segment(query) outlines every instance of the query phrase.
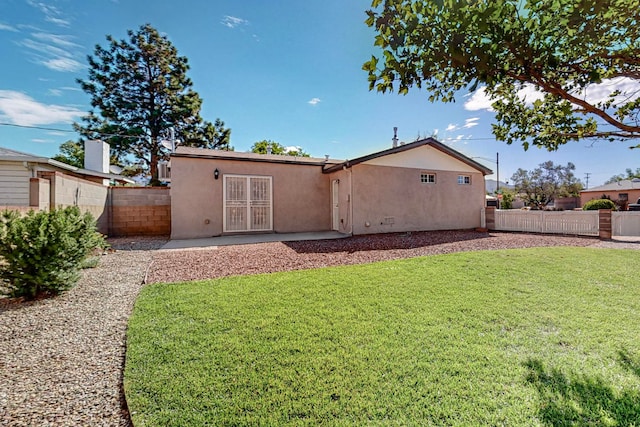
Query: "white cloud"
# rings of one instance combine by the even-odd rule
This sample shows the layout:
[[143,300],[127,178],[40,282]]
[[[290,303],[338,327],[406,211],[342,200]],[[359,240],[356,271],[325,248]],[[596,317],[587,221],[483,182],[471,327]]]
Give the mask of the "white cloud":
[[302,147],[298,146],[286,146],[288,147],[284,147],[284,149],[283,149],[285,153],[294,152],[292,151],[298,152],[302,151]]
[[593,85],[588,86],[580,95],[590,103],[597,103],[607,101],[611,93],[615,91],[619,91],[622,93],[615,97],[615,102],[628,102],[636,99],[640,97],[640,83],[636,80],[625,77],[618,77],[616,78],[604,80],[601,84]]
[[34,38],[44,42],[52,44],[69,49],[70,48],[76,48],[80,47],[80,45],[71,41],[72,36],[39,32],[37,33],[33,33],[30,35]]
[[20,92],[5,90],[0,90],[0,119],[17,125],[28,126],[34,126],[58,123],[70,123],[85,113],[72,107],[50,104],[43,104],[36,101],[32,98]]
[[71,23],[69,20],[54,17],[50,16],[48,16],[44,19],[49,22],[53,23],[59,26],[66,27],[70,27]]
[[472,111],[484,110],[493,111],[491,105],[493,102],[488,96],[485,92],[485,88],[481,87],[474,92],[464,104],[464,108],[467,110]]
[[0,23],[0,30],[6,31],[17,32],[19,31],[14,27],[6,24]]
[[479,118],[475,117],[474,118],[470,118],[465,120],[465,124],[461,127],[464,128],[470,128],[478,125],[479,124],[478,122]]
[[66,72],[74,72],[82,69],[85,66],[75,59],[80,53],[80,45],[73,42],[71,36],[39,32],[30,34],[32,38],[22,40],[19,44],[32,52],[36,62],[52,70]]
[[63,14],[59,9],[54,6],[45,3],[32,0],[28,0],[27,3],[31,6],[37,9],[45,15],[45,21],[52,23],[59,26],[66,27],[70,27],[71,23],[69,19],[65,18]]
[[308,101],[308,105],[309,104],[314,106],[321,102],[321,99],[316,97],[315,97]]
[[49,95],[56,96],[61,96],[62,94],[62,90],[58,89],[49,89],[48,92]]
[[226,15],[222,18],[221,24],[228,27],[229,28],[235,28],[241,25],[248,25],[249,21],[244,19],[232,16]]
[[72,72],[77,71],[83,68],[83,65],[77,61],[69,58],[54,58],[41,63],[50,69],[55,71],[68,72]]
[[[592,104],[597,104],[603,102],[608,101],[609,95],[615,91],[620,91],[620,95],[615,97],[615,102],[628,102],[640,98],[640,83],[636,80],[625,77],[618,77],[611,79],[607,79],[598,84],[592,84],[580,91],[574,91],[573,95],[585,100]],[[465,103],[464,108],[470,111],[476,111],[481,110],[494,111],[491,107],[492,101],[485,92],[484,87],[481,87],[473,93]],[[538,90],[532,84],[526,84],[523,88],[518,91],[518,96],[530,105],[536,100],[544,98],[544,93]]]
[[453,131],[458,129],[458,126],[454,124],[449,124],[445,130],[445,131],[450,132],[448,131]]

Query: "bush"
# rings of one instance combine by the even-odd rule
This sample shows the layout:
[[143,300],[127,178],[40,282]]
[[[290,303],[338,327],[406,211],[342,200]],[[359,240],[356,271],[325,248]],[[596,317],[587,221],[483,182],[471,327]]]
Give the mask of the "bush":
[[583,206],[582,210],[589,210],[610,209],[615,210],[616,206],[614,202],[608,199],[595,199],[589,201]]
[[72,287],[80,278],[80,269],[90,253],[97,248],[106,246],[103,236],[96,231],[96,221],[89,213],[81,214],[77,207],[68,207],[49,211],[31,212],[21,217],[16,211],[3,211],[0,216],[0,284],[2,293],[12,297],[23,297],[33,299],[39,296],[55,295]]

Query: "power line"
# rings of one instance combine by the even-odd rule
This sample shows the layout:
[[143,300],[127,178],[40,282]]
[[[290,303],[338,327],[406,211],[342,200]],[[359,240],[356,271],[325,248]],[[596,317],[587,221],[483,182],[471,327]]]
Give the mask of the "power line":
[[70,130],[53,128],[34,126],[23,125],[8,123],[0,123],[0,126],[6,126],[22,128],[33,129],[43,130],[54,131],[71,133],[75,133],[75,131],[74,130]]
[[[5,126],[21,128],[51,131],[59,132],[72,133],[78,133],[77,131],[73,130],[62,129],[45,127],[25,125],[14,124],[10,123],[6,123],[0,122],[0,126]],[[142,136],[129,135],[123,134],[115,134],[103,133],[95,132],[100,134],[103,137],[113,137],[130,138],[134,138],[138,139]]]

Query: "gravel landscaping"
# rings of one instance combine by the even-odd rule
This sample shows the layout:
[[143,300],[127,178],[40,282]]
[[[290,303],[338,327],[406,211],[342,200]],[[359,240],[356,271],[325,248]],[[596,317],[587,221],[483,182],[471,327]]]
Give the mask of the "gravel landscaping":
[[263,273],[340,265],[347,265],[395,259],[466,251],[534,247],[561,246],[587,246],[640,247],[635,243],[602,242],[595,238],[509,233],[483,233],[472,231],[444,231],[382,234],[365,236],[356,236],[344,239],[269,243],[215,247],[210,249],[186,250],[161,250],[156,253],[147,279],[148,283],[188,281],[235,275]]
[[0,425],[18,426],[131,426],[122,390],[122,370],[125,352],[125,335],[127,322],[153,254],[149,249],[158,249],[164,242],[157,239],[118,239],[111,242],[116,251],[104,255],[96,268],[84,270],[82,279],[76,287],[55,298],[23,303],[0,299]]
[[115,251],[104,254],[97,268],[85,270],[79,284],[70,291],[56,298],[25,303],[0,298],[0,424],[15,426],[127,426],[131,425],[122,390],[122,368],[124,364],[126,324],[135,300],[146,276],[148,283],[180,281],[358,263],[464,251],[547,246],[579,246],[640,248],[638,243],[603,242],[590,238],[462,231],[361,236],[337,240],[258,244],[190,250],[158,250],[165,241],[160,239],[131,238],[109,240]]

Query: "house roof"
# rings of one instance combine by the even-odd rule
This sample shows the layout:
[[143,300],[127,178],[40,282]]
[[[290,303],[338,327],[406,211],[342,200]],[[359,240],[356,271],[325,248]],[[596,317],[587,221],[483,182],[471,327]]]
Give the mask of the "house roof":
[[390,155],[409,150],[428,145],[464,163],[486,175],[493,174],[492,170],[479,163],[448,146],[432,138],[428,138],[405,144],[350,160],[324,168],[323,172],[328,173],[334,172],[344,167],[349,168],[355,165],[374,159],[385,156]]
[[580,192],[598,192],[615,191],[636,190],[640,190],[640,179],[636,178],[630,180],[622,180],[612,183],[586,189]]
[[248,152],[240,152],[220,150],[206,149],[190,147],[177,147],[176,151],[170,156],[175,157],[181,157],[219,159],[245,161],[297,164],[314,165],[322,166],[326,164],[336,164],[342,162],[340,160],[321,158],[304,157],[285,155],[271,155]]
[[178,147],[171,157],[179,157],[200,158],[279,163],[296,164],[315,165],[323,167],[323,173],[331,173],[346,168],[377,158],[409,150],[427,145],[441,151],[481,172],[485,175],[493,173],[492,170],[466,156],[450,147],[443,144],[432,138],[428,138],[407,144],[384,150],[354,159],[350,160],[341,160],[321,158],[302,157],[283,155],[271,155],[246,152],[239,152],[188,147]]
[[0,161],[11,161],[26,162],[50,165],[50,166],[72,172],[76,174],[107,179],[111,179],[132,184],[136,182],[120,175],[100,172],[77,167],[45,157],[37,156],[27,153],[0,147]]

